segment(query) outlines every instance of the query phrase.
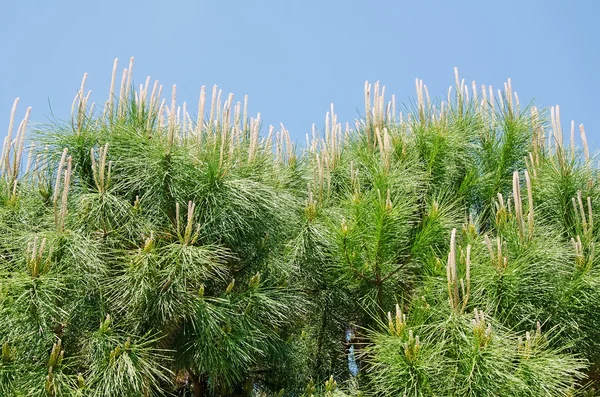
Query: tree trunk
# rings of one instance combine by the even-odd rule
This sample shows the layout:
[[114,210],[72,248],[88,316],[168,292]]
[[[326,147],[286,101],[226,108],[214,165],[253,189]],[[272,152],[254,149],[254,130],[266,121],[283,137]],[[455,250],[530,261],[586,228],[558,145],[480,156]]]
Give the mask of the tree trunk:
[[194,397],[203,397],[207,395],[208,387],[208,377],[205,375],[197,375],[191,371],[190,374],[193,383],[193,387]]

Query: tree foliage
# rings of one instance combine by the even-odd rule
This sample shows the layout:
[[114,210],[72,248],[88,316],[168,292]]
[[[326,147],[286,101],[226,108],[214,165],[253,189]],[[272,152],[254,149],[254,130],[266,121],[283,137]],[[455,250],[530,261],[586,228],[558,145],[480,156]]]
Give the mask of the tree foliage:
[[82,86],[75,99],[71,121],[37,128],[25,150],[29,110],[13,136],[15,112],[13,108],[1,160],[0,213],[0,394],[8,396],[316,396],[592,396],[600,355],[600,319],[595,310],[600,298],[600,266],[594,252],[600,229],[594,218],[600,204],[600,182],[581,127],[582,146],[564,143],[558,107],[551,109],[550,120],[533,105],[522,106],[508,81],[500,95],[468,88],[456,77],[455,96],[432,102],[423,83],[417,80],[417,103],[400,111],[393,100],[386,105],[380,85],[365,85],[365,114],[353,128],[342,129],[332,107],[323,132],[308,138],[305,148],[296,147],[285,128],[261,135],[261,120],[248,116],[247,101],[234,103],[232,94],[223,102],[215,86],[209,106],[203,86],[194,120],[185,105],[177,106],[175,86],[169,106],[162,100],[159,82],[133,89],[130,64],[116,93],[116,61],[110,97],[101,110],[96,110]]

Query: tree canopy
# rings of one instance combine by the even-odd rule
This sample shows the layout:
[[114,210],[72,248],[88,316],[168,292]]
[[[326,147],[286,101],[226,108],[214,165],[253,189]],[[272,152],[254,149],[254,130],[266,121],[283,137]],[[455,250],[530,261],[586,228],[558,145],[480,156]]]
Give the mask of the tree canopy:
[[543,110],[521,103],[509,80],[497,94],[488,86],[469,88],[459,76],[445,99],[432,99],[421,80],[416,80],[416,101],[408,106],[385,101],[382,85],[365,83],[365,113],[352,125],[339,123],[332,104],[323,132],[314,130],[304,144],[294,143],[285,127],[263,130],[260,115],[249,117],[246,98],[240,103],[214,87],[209,103],[203,86],[197,111],[177,102],[175,85],[169,102],[162,98],[162,86],[148,80],[135,89],[130,61],[118,90],[116,60],[108,99],[102,107],[90,102],[84,79],[73,104],[71,120],[27,129],[29,112],[17,127],[14,104],[0,164],[0,345],[0,396],[473,396],[593,396],[600,360],[600,264],[594,252],[600,229],[594,218],[600,207],[600,183],[597,164],[588,149],[583,125],[577,135],[572,123],[569,142],[563,138],[559,107]]

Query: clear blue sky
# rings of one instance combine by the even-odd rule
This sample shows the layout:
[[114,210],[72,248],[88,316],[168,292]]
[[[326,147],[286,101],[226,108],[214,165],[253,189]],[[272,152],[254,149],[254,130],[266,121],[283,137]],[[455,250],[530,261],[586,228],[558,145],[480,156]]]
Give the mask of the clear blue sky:
[[129,0],[78,1],[3,0],[0,19],[0,135],[4,136],[13,99],[21,97],[20,116],[27,106],[33,106],[32,120],[45,122],[49,114],[48,100],[57,118],[66,118],[83,73],[89,72],[88,84],[93,100],[102,103],[107,97],[113,58],[118,57],[125,68],[130,56],[135,56],[134,78],[139,85],[148,74],[167,86],[178,84],[178,99],[196,104],[200,86],[218,84],[226,93],[233,92],[238,100],[249,94],[251,113],[261,112],[264,123],[277,125],[282,121],[294,138],[301,141],[313,122],[322,127],[330,103],[334,102],[340,121],[352,121],[363,106],[364,80],[380,80],[402,102],[414,97],[414,78],[422,78],[432,94],[442,95],[453,82],[453,67],[457,65],[464,79],[492,85],[497,89],[509,76],[523,103],[535,98],[540,107],[560,104],[564,130],[572,119],[585,125],[589,140],[595,150],[600,146],[600,0],[550,1],[535,0],[473,1],[308,0],[222,1],[153,1]]

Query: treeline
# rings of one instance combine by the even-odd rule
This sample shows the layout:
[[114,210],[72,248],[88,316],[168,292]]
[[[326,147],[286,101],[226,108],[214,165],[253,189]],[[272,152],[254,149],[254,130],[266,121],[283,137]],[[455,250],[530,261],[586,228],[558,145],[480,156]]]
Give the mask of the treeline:
[[71,120],[28,130],[29,109],[19,126],[15,121],[16,101],[1,159],[0,216],[0,396],[9,396],[462,396],[593,396],[600,358],[600,266],[595,254],[600,222],[593,222],[600,205],[598,168],[588,149],[583,126],[564,141],[558,106],[548,112],[520,103],[509,82],[496,94],[491,87],[466,86],[458,77],[446,100],[433,100],[419,79],[415,104],[405,107],[386,101],[379,83],[365,85],[365,114],[353,126],[339,124],[332,105],[322,132],[314,131],[303,145],[293,143],[286,128],[262,130],[260,116],[249,117],[246,100],[237,102],[214,87],[211,98],[201,89],[198,109],[177,104],[175,86],[170,101],[162,100],[162,86],[147,80],[135,90],[130,66],[124,70],[119,90],[115,60],[109,100],[100,107],[91,103],[83,82],[74,102]]

